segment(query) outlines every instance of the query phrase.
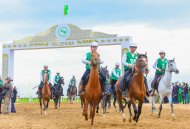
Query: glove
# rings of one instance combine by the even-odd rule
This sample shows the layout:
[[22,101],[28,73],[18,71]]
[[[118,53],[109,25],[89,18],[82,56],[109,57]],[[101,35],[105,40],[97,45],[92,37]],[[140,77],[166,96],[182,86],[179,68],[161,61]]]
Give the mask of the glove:
[[159,68],[156,69],[160,72],[161,72],[163,71]]
[[91,65],[91,61],[86,61],[87,64]]
[[135,66],[132,64],[128,64],[128,68],[129,67],[131,68]]

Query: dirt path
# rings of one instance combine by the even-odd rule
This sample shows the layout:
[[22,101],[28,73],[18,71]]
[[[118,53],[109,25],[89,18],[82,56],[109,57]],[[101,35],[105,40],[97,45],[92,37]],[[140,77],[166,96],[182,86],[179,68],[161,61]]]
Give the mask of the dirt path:
[[[62,103],[61,108],[56,110],[53,108],[53,104],[51,102],[48,112],[47,116],[40,114],[40,109],[38,103],[26,103],[22,104],[16,104],[17,112],[16,114],[7,114],[9,115],[0,114],[0,129],[84,129],[91,128],[90,121],[85,122],[84,117],[80,114],[82,114],[82,110],[79,103],[72,104],[66,103]],[[93,128],[98,129],[104,128],[105,129],[122,129],[126,128],[139,129],[190,129],[190,105],[173,105],[176,113],[176,118],[177,119],[173,120],[170,113],[170,109],[169,105],[163,105],[163,111],[159,119],[154,116],[151,116],[151,104],[144,104],[143,107],[142,115],[139,122],[137,126],[132,126],[128,121],[123,124],[120,113],[115,111],[113,108],[108,110],[108,112],[105,117],[102,114],[102,110],[100,110],[100,114],[95,116],[95,124]],[[126,115],[128,118],[128,111],[129,110],[125,109]]]

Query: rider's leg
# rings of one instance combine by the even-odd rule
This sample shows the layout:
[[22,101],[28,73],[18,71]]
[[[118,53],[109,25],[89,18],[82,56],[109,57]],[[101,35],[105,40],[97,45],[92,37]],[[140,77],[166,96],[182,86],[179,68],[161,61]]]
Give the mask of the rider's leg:
[[82,82],[82,94],[86,93],[85,92],[86,79],[87,75],[88,77],[90,73],[90,70],[87,69],[83,75],[81,80]]
[[41,97],[42,95],[42,89],[44,84],[41,80],[39,87],[38,88],[38,96]]
[[155,76],[151,84],[151,87],[154,91],[156,88],[156,83],[157,79],[161,76],[159,74],[155,74]]
[[129,84],[130,78],[129,77],[132,73],[132,69],[128,69],[130,70],[125,70],[125,73],[123,78],[123,82],[122,93],[122,97],[126,97],[126,92]]
[[53,92],[53,88],[51,82],[49,82],[49,86],[51,93],[50,99],[51,97],[51,99],[55,97]]
[[60,89],[61,91],[61,96],[64,96],[63,92],[63,88],[62,85]]
[[144,81],[146,89],[146,94],[149,98],[149,94],[148,83],[146,77],[144,77]]
[[102,72],[99,73],[101,85],[102,95],[104,95],[106,91],[106,90],[105,84],[106,78]]

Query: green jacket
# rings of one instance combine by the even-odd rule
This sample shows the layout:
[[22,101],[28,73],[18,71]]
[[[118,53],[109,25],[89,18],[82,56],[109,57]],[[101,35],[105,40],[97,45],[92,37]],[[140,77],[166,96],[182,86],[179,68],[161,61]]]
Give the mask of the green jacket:
[[4,86],[3,85],[3,80],[0,80],[0,87]]
[[61,77],[57,75],[54,77],[54,82],[56,85]]
[[[127,53],[126,51],[126,62],[129,64],[135,64],[138,57],[137,53],[134,53],[134,56],[132,56],[132,53],[128,51]],[[124,69],[127,70],[130,68],[128,66],[124,66]]]
[[50,70],[44,71],[46,70],[42,70],[41,73],[42,80],[43,80],[44,74],[48,74],[48,81],[50,81],[51,75],[51,71]]
[[121,69],[117,68],[119,69],[114,68],[111,75],[111,79],[114,80],[118,80],[118,77],[114,75],[114,71],[120,78],[121,74]]
[[160,58],[158,59],[157,60],[157,68],[161,69],[162,71],[161,72],[157,70],[156,69],[156,74],[158,74],[162,75],[166,72],[165,71],[167,64],[167,59],[165,57],[163,60]]

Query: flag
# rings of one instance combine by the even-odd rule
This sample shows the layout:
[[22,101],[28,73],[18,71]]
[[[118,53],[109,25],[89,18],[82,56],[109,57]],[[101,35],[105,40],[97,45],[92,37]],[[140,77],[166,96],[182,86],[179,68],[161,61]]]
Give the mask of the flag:
[[64,16],[68,15],[68,5],[67,3],[64,7]]

